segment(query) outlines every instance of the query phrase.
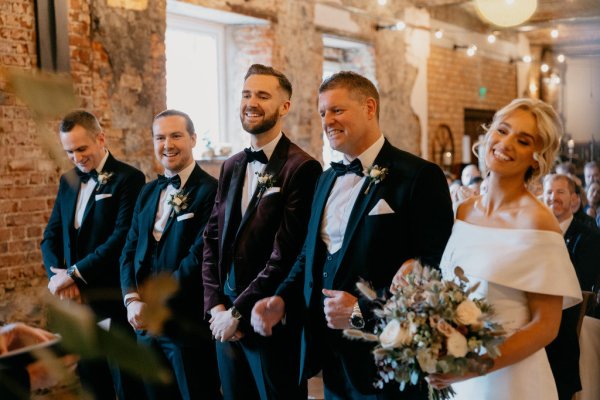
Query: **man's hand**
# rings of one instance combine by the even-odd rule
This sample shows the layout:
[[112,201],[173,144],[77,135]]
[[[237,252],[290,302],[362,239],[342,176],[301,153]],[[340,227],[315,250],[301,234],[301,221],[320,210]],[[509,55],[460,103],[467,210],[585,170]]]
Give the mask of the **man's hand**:
[[212,318],[210,320],[210,328],[215,339],[222,342],[229,341],[234,341],[239,339],[237,334],[238,330],[239,320],[233,317],[230,310],[219,311],[214,308],[211,311]]
[[285,312],[285,301],[279,296],[274,296],[266,298],[260,300],[254,305],[251,316],[251,324],[255,332],[256,332],[263,336],[272,336],[272,328],[283,319]]
[[0,327],[0,354],[4,354],[4,353],[37,343],[46,342],[56,337],[55,335],[42,329],[31,327],[19,322],[17,323],[13,323]]
[[323,288],[322,293],[327,297],[324,302],[324,312],[328,327],[332,329],[346,329],[351,328],[349,321],[353,310],[354,305],[357,301],[356,297],[344,291],[331,290]]
[[415,259],[411,258],[404,262],[394,276],[389,290],[393,293],[397,292],[399,288],[408,285],[408,283],[405,278],[409,273],[411,273],[414,267]]
[[81,295],[78,286],[74,284],[63,289],[56,293],[57,298],[58,296],[61,300],[66,299],[78,302],[76,303],[81,303]]
[[138,300],[133,300],[128,304],[127,309],[127,317],[130,324],[135,330],[142,330],[146,329],[146,323],[144,320],[144,315],[146,308],[146,303]]
[[75,284],[75,282],[72,278],[68,276],[65,269],[53,267],[50,267],[50,269],[55,275],[52,276],[48,284],[48,288],[52,294],[58,296],[60,292],[70,286]]

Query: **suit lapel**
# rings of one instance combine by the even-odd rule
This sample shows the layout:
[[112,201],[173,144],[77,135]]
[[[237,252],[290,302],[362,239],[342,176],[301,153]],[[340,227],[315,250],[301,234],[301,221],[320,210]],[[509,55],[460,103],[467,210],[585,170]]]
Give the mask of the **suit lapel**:
[[[237,225],[238,219],[241,213],[241,192],[243,188],[244,181],[247,164],[246,159],[244,154],[244,158],[236,162],[233,168],[232,177],[230,183],[230,187],[227,194],[223,227],[223,237],[221,241],[221,248],[224,244],[229,242],[228,238],[231,236],[231,229],[237,229]],[[235,222],[231,220],[235,218]]]
[[[287,159],[288,150],[290,141],[284,136],[282,136],[274,150],[265,168],[264,173],[270,175],[274,178],[278,176]],[[264,193],[265,188],[260,188],[258,184],[250,201],[237,231],[236,236],[243,228],[243,227],[253,214]]]
[[153,234],[154,224],[158,207],[158,203],[160,198],[161,190],[156,181],[153,189],[148,198],[147,206],[143,208],[143,209],[138,218],[142,221],[140,231],[140,235],[145,231],[147,235],[146,239],[147,243],[150,239],[153,239]]
[[[188,204],[192,204],[193,200],[191,195],[194,191],[199,182],[199,175],[200,167],[196,164],[183,188],[180,188],[183,194],[188,195]],[[177,215],[173,209],[169,217],[161,238],[165,236],[167,232],[176,219]]]
[[[87,202],[86,206],[82,220],[81,226],[84,226],[88,216],[92,211],[95,206],[96,201],[95,196],[97,192],[101,191],[111,182],[108,182],[104,185],[100,186],[100,182],[96,182],[95,188]],[[114,159],[109,151],[109,154],[101,172],[111,172],[115,173],[115,166]],[[111,178],[114,179],[114,176]]]
[[76,212],[77,200],[81,184],[80,178],[76,174],[74,170],[72,176],[67,178],[68,190],[66,191],[62,206],[66,212],[69,217],[68,220],[68,226],[70,230],[74,230],[74,221]]

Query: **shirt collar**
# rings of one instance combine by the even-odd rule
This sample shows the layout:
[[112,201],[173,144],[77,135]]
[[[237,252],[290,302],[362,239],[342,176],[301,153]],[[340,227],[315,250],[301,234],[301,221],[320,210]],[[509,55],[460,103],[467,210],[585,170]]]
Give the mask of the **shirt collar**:
[[98,173],[102,172],[105,164],[108,158],[109,154],[108,150],[105,147],[104,152],[105,150],[105,154],[103,158],[95,169]]
[[[361,165],[365,168],[372,166],[377,156],[381,150],[385,142],[385,139],[383,135],[380,136],[370,147],[357,157],[361,161]],[[347,155],[344,155],[344,163],[349,164],[354,159],[350,159]]]
[[170,178],[171,177],[177,175],[179,175],[181,183],[180,188],[184,187],[192,172],[196,164],[196,160],[192,160],[192,162],[186,167],[176,174],[172,174],[168,172],[170,171],[165,170],[165,176]]
[[561,231],[562,231],[563,235],[564,235],[570,226],[574,218],[572,214],[570,217],[563,221],[559,223]]
[[253,151],[258,151],[262,150],[265,154],[268,160],[269,159],[270,161],[271,156],[273,153],[275,148],[282,137],[283,135],[281,131],[280,131],[278,135],[271,141],[263,146],[259,148],[255,148],[255,147],[251,145],[252,152]]

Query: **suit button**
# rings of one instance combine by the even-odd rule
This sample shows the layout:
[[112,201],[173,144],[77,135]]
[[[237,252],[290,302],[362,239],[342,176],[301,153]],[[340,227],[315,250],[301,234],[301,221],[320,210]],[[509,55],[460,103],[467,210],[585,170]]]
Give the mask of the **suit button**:
[[332,256],[328,255],[330,256],[327,256],[327,260],[330,261],[332,260]]
[[326,272],[324,272],[323,275],[324,278],[327,278],[328,277],[328,273]]

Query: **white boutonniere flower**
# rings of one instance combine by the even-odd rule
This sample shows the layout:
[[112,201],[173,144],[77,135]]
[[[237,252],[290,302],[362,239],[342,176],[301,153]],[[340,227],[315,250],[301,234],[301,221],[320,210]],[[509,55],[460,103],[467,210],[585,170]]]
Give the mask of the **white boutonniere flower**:
[[98,191],[105,185],[106,185],[114,174],[113,172],[101,171],[103,172],[98,173],[97,178],[98,186],[96,187],[96,191]]
[[184,194],[182,188],[175,193],[171,194],[167,204],[173,207],[175,214],[179,214],[182,211],[188,209],[188,202],[189,198],[188,194]]
[[256,172],[257,178],[257,187],[259,191],[258,193],[258,197],[259,201],[265,191],[270,188],[274,186],[275,181],[273,176],[274,175],[263,172]]
[[388,168],[382,168],[377,165],[373,165],[367,168],[366,175],[369,183],[364,193],[366,196],[370,189],[373,184],[377,184],[384,180],[388,173]]

